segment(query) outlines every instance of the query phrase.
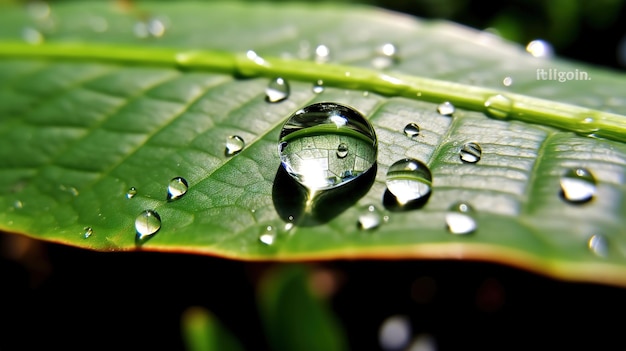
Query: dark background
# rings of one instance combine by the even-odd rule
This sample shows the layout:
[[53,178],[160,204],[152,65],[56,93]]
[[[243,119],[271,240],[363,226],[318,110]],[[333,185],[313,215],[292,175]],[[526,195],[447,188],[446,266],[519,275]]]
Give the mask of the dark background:
[[[10,234],[0,234],[0,292],[0,350],[64,349],[71,350],[184,349],[180,328],[180,316],[189,306],[204,306],[210,310],[251,350],[266,350],[267,346],[256,307],[255,284],[269,264],[241,262],[201,256],[159,253],[100,253],[37,241]],[[425,333],[433,337],[439,350],[586,350],[626,350],[626,290],[610,286],[564,282],[510,267],[481,262],[449,261],[336,261],[310,265],[332,272],[340,283],[329,302],[347,332],[352,350],[378,350],[378,327],[390,315],[405,315],[410,318],[414,335]],[[552,42],[557,55],[621,70],[626,67],[626,59],[618,60],[618,48],[625,35],[626,4],[621,0],[577,1],[573,0],[488,2],[464,0],[381,1],[360,1],[427,18],[444,18],[479,29],[494,28],[504,37],[522,43],[539,38]]]

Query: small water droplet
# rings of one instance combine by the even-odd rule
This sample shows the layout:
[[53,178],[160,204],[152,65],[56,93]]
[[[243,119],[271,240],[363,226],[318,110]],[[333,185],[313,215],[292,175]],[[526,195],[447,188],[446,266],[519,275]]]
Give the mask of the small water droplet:
[[135,227],[138,239],[142,240],[154,234],[160,230],[161,226],[161,219],[157,212],[150,210],[145,210],[138,215],[135,220]]
[[43,34],[39,31],[35,29],[30,27],[25,27],[22,32],[22,36],[23,40],[30,44],[35,45],[36,45],[40,44],[44,42],[44,38]]
[[273,244],[274,244],[275,241],[277,236],[277,230],[275,226],[271,225],[264,225],[261,230],[260,234],[259,235],[259,241],[264,244],[269,246]]
[[322,93],[325,89],[323,80],[317,80],[312,89],[313,92],[317,94]]
[[609,252],[609,246],[607,238],[603,235],[595,234],[590,237],[588,241],[588,247],[592,252],[598,256],[603,257],[607,257]]
[[137,189],[134,187],[130,187],[126,193],[127,200],[128,199],[132,199],[137,193]]
[[330,51],[328,47],[326,45],[320,44],[315,49],[315,62],[320,63],[324,63],[329,61],[330,59]]
[[290,87],[287,81],[280,77],[278,77],[271,80],[268,85],[266,89],[266,101],[269,102],[274,103],[282,101],[288,98],[290,93]]
[[477,228],[477,224],[474,217],[474,210],[467,202],[458,202],[450,206],[445,218],[448,231],[453,234],[468,234],[474,232]]
[[463,162],[470,163],[474,163],[478,162],[481,158],[482,154],[482,150],[481,146],[477,143],[473,142],[468,142],[463,145],[459,153],[460,154],[460,158]]
[[134,24],[133,28],[133,32],[136,37],[141,38],[147,38],[149,34],[147,23],[142,21],[139,21]]
[[394,64],[398,62],[398,52],[397,48],[394,44],[390,43],[385,43],[376,49],[375,57],[372,60],[372,66],[377,69],[384,69],[388,68]]
[[367,205],[362,211],[358,218],[357,227],[362,230],[371,230],[376,228],[380,226],[382,218],[381,214],[377,207],[373,205]]
[[152,18],[148,20],[147,25],[147,30],[149,34],[153,37],[157,37],[155,38],[162,37],[165,33],[165,24],[158,18]]
[[512,85],[513,83],[513,79],[510,77],[508,76],[504,78],[502,84],[503,82],[503,85],[508,87]]
[[344,143],[340,143],[337,148],[336,154],[338,158],[345,158],[348,154],[348,146]]
[[93,31],[100,33],[105,32],[108,28],[109,27],[108,22],[105,18],[97,16],[90,18],[89,24]]
[[14,208],[18,209],[22,209],[23,207],[23,202],[19,200],[16,200],[14,203]]
[[[336,103],[325,102],[309,105],[295,112],[285,123],[281,131],[278,147],[282,165],[288,174],[312,193],[321,190],[331,189],[342,185],[358,177],[373,167],[376,161],[377,147],[377,141],[374,129],[368,121],[354,108]],[[352,150],[344,157],[337,157],[340,144],[345,144],[347,150]]]
[[455,106],[451,103],[447,101],[442,103],[437,107],[437,109],[438,113],[445,116],[451,116],[455,111]]
[[409,123],[404,127],[404,131],[403,129],[405,135],[410,138],[416,137],[419,135],[420,131],[420,127],[415,123]]
[[228,137],[226,141],[225,152],[225,156],[232,156],[238,153],[245,147],[245,143],[244,139],[237,135],[233,135]]
[[560,179],[562,195],[565,200],[572,203],[584,203],[590,201],[593,197],[596,191],[596,182],[595,178],[591,172],[584,168],[573,168],[567,170]]
[[554,52],[552,45],[548,42],[544,40],[536,39],[538,40],[533,40],[528,43],[526,47],[526,51],[530,53],[532,56],[540,58],[549,58],[553,56]]
[[88,238],[93,234],[93,229],[90,227],[85,227],[83,233],[83,238],[87,239]]
[[415,159],[406,158],[396,162],[389,167],[386,177],[386,184],[388,192],[392,195],[397,205],[402,209],[409,209],[423,205],[430,195],[432,187],[432,175],[427,165]]
[[185,178],[180,177],[176,177],[171,179],[168,185],[167,192],[167,200],[172,201],[180,198],[185,195],[188,189],[188,184]]
[[506,96],[499,94],[488,97],[484,104],[487,114],[492,117],[500,119],[504,119],[508,117],[512,109],[513,105],[513,101]]

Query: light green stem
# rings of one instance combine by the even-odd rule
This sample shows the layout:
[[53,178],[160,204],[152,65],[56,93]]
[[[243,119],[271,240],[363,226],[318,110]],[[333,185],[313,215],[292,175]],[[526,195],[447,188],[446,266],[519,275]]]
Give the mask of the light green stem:
[[187,70],[217,71],[245,77],[263,76],[268,77],[280,76],[286,79],[314,82],[322,80],[325,86],[329,86],[370,91],[386,95],[399,96],[439,103],[447,100],[458,107],[484,112],[493,117],[517,120],[559,128],[585,135],[626,142],[626,116],[601,111],[512,93],[503,93],[498,90],[415,76],[387,73],[370,69],[316,62],[265,57],[261,58],[253,52],[239,53],[174,49],[79,43],[50,43],[35,45],[22,42],[0,42],[0,57],[20,57],[38,59],[95,60],[113,62],[162,65]]

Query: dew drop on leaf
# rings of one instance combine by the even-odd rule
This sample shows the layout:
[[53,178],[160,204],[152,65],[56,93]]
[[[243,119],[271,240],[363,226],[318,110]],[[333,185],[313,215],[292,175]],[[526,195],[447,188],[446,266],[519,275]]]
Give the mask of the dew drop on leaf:
[[460,234],[458,235],[473,233],[477,228],[477,224],[474,215],[474,209],[467,202],[458,202],[450,206],[445,216],[446,225],[449,232],[453,234]]
[[459,154],[462,161],[466,163],[477,163],[481,158],[482,154],[482,150],[481,146],[477,143],[473,142],[468,142],[463,145],[460,150]]
[[185,178],[180,177],[172,178],[168,184],[167,191],[167,200],[172,201],[180,198],[185,195],[188,189],[188,183]]
[[596,182],[595,178],[591,172],[584,168],[573,168],[568,170],[560,177],[561,195],[567,201],[573,203],[584,203],[590,201],[593,197],[596,191]]
[[[297,111],[286,121],[281,130],[278,148],[282,166],[287,173],[310,192],[335,188],[345,184],[363,174],[373,167],[376,161],[377,149],[377,141],[374,129],[368,121],[354,108],[336,103],[327,102],[309,105]],[[336,157],[341,154],[338,145],[345,144],[345,150],[352,150],[343,157]]]
[[488,97],[484,104],[486,109],[486,113],[490,116],[494,118],[500,119],[504,119],[508,117],[511,112],[513,105],[512,100],[505,96],[500,94],[492,95],[493,96]]
[[371,61],[373,67],[377,69],[384,69],[388,68],[394,64],[398,62],[398,52],[397,48],[394,44],[390,43],[385,43],[377,48],[375,53],[375,57]]
[[93,229],[90,227],[85,227],[82,236],[83,234],[83,238],[87,239],[88,238],[93,234]]
[[455,106],[451,103],[447,101],[438,105],[437,110],[438,113],[445,116],[451,116],[455,111]]
[[233,135],[227,137],[225,148],[225,156],[232,156],[240,152],[245,146],[245,142],[243,138],[237,135]]
[[315,84],[313,86],[312,91],[317,94],[322,93],[325,89],[323,80],[317,80]]
[[282,101],[288,98],[290,93],[290,87],[287,81],[280,77],[278,77],[271,80],[268,85],[266,89],[266,101],[269,102],[274,103]]
[[415,123],[408,123],[404,128],[404,133],[407,137],[412,138],[418,136],[420,132],[420,127]]
[[367,205],[362,211],[358,218],[357,227],[361,230],[371,230],[379,227],[383,219],[381,213],[376,206],[372,205]]
[[396,162],[389,167],[386,177],[386,184],[388,192],[393,196],[395,201],[400,207],[400,209],[409,209],[419,204],[423,206],[423,202],[430,196],[432,185],[432,175],[427,165],[415,159],[406,158]]
[[607,238],[604,235],[596,234],[590,237],[588,241],[588,247],[592,253],[600,257],[607,257],[609,250],[609,246]]
[[134,187],[130,187],[126,193],[127,200],[128,199],[132,199],[137,193],[137,189]]
[[340,143],[337,148],[336,154],[338,158],[344,158],[348,155],[349,149],[348,151],[348,146],[344,143]]
[[528,43],[526,47],[526,51],[535,57],[540,58],[552,58],[554,51],[552,45],[548,42],[544,40],[539,39],[533,40]]
[[261,231],[259,235],[259,241],[264,244],[269,246],[274,244],[275,241],[277,236],[277,230],[275,226],[271,225],[263,225],[261,229]]
[[509,76],[508,76],[504,78],[502,82],[504,86],[508,87],[512,85],[513,83],[513,79]]
[[149,236],[153,235],[160,230],[161,226],[161,219],[157,212],[153,210],[145,210],[138,215],[135,220],[135,227],[138,239],[142,240]]

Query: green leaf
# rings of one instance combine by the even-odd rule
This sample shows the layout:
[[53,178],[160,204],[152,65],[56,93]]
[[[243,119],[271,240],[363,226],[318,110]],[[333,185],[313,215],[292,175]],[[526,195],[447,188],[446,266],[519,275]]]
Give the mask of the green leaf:
[[[445,22],[430,22],[362,6],[248,3],[145,2],[130,9],[111,3],[67,3],[55,4],[47,14],[9,5],[0,11],[0,189],[0,229],[45,240],[97,250],[144,250],[189,252],[249,260],[289,260],[355,258],[428,259],[455,258],[500,262],[565,279],[626,285],[626,185],[625,74],[562,60],[532,57],[523,48],[488,34]],[[283,230],[291,211],[304,206],[302,195],[290,179],[281,174],[277,146],[281,126],[290,115],[309,103],[329,100],[353,106],[372,122],[378,138],[377,172],[371,185],[366,182],[316,203],[317,221],[298,219],[294,228]],[[428,163],[433,176],[433,194],[423,208],[404,212],[387,211],[388,220],[373,231],[359,231],[356,221],[370,203],[382,209],[386,170],[397,160],[407,157]],[[592,201],[582,204],[567,203],[560,196],[559,177],[570,167],[588,168],[599,182]],[[452,204],[463,199],[476,209],[477,230],[470,235],[451,235],[446,228],[445,213]],[[162,221],[161,229],[147,240],[135,241],[135,218],[145,210],[156,210]],[[278,103],[266,103],[264,92],[271,77],[287,78],[292,89],[288,99]],[[383,70],[371,67],[378,46],[391,41],[399,48],[398,62]],[[464,164],[459,157],[459,148],[468,141],[482,146],[482,158],[477,164]],[[179,176],[188,180],[188,193],[174,201],[167,201],[167,182]],[[230,158],[224,155],[225,142],[230,135],[239,135],[247,142],[244,150]],[[330,48],[329,63],[315,63],[312,57],[318,43]],[[450,100],[457,108],[452,117],[437,114],[438,103]],[[416,140],[406,137],[401,130],[412,121],[422,128]],[[272,246],[263,244],[258,238],[268,227],[278,235]],[[608,247],[598,255],[588,248],[593,235]],[[316,95],[311,89],[318,79],[324,80],[325,91]],[[133,186],[138,193],[129,200],[125,194]],[[512,77],[513,85],[502,85],[504,77]],[[556,81],[559,72],[571,75]]]
[[320,299],[312,294],[309,288],[308,275],[308,270],[301,266],[295,265],[285,265],[276,267],[265,274],[259,289],[258,304],[265,329],[272,350],[329,350],[338,351],[347,349],[347,344],[341,328],[338,322]]
[[182,332],[188,351],[240,351],[244,350],[238,341],[211,313],[202,307],[194,306],[185,310],[181,319]]

